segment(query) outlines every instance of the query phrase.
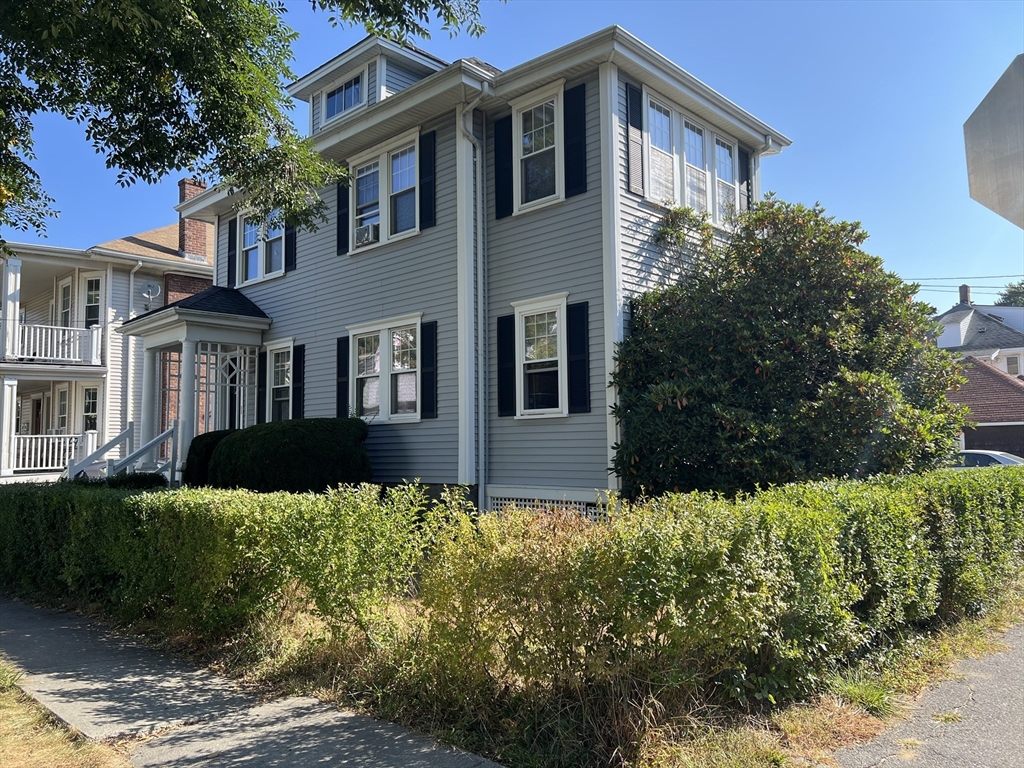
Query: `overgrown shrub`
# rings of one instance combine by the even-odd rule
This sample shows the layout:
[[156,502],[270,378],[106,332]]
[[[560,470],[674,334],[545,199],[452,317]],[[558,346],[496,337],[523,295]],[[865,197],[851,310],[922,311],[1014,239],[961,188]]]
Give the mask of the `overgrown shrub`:
[[223,439],[224,439],[238,430],[226,429],[208,432],[195,436],[190,444],[185,465],[182,472],[182,481],[184,485],[195,487],[209,486],[209,467],[214,451]]
[[1007,578],[1024,565],[1024,468],[1007,467],[786,486],[730,499],[712,494],[674,494],[622,505],[596,524],[569,512],[551,514],[513,509],[481,516],[454,490],[428,510],[420,488],[342,487],[318,495],[194,489],[141,494],[69,484],[0,487],[0,587],[47,599],[89,601],[122,618],[152,617],[173,628],[215,638],[238,633],[290,602],[291,611],[310,611],[323,619],[351,666],[330,673],[406,722],[444,729],[457,722],[467,732],[501,732],[547,765],[607,764],[627,757],[644,728],[697,699],[776,701],[819,688],[841,666],[895,644],[906,631],[986,610]]
[[320,492],[340,484],[355,484],[369,481],[371,477],[370,461],[364,445],[368,432],[367,424],[359,418],[334,419],[326,418],[289,420],[256,425],[236,432],[223,439],[214,450],[209,466],[209,481],[212,486],[222,488],[243,488],[255,491]]

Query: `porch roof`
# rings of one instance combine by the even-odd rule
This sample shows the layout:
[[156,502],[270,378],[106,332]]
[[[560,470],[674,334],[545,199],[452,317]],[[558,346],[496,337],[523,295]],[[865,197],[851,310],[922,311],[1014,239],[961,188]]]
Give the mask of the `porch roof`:
[[142,337],[148,349],[186,340],[257,345],[262,344],[262,332],[269,329],[272,319],[250,299],[236,289],[222,286],[214,286],[201,292],[143,314],[124,323],[118,330],[123,334]]

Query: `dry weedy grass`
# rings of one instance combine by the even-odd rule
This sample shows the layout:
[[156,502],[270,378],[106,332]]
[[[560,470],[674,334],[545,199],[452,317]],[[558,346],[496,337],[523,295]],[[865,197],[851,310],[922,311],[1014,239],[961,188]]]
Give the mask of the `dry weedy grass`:
[[72,732],[52,718],[47,711],[25,696],[16,686],[17,671],[0,660],[0,764],[6,768],[124,768],[129,765],[126,755],[112,747],[91,742]]

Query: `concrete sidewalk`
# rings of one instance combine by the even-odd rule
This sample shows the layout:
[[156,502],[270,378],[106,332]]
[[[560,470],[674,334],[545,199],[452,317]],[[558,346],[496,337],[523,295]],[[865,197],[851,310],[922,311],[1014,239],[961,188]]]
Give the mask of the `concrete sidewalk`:
[[842,768],[895,768],[906,765],[933,768],[1021,768],[1024,764],[1024,625],[1009,630],[1001,639],[1008,649],[982,658],[962,661],[954,667],[952,678],[927,691],[914,701],[906,719],[899,722],[872,742],[839,751],[833,756]]
[[341,765],[368,768],[498,768],[495,763],[444,745],[401,727],[342,711],[311,698],[293,697],[265,703],[239,690],[228,680],[111,633],[94,621],[0,597],[0,652],[25,673],[19,686],[63,721],[91,739],[119,739],[157,735],[133,749],[132,766],[266,766]]

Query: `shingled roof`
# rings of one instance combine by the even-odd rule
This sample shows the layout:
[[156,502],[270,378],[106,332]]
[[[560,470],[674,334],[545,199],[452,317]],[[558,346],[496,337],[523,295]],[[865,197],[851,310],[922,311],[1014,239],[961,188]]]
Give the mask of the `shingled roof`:
[[153,316],[176,308],[209,313],[269,319],[268,315],[261,310],[253,301],[236,289],[222,286],[213,286],[201,292],[143,314],[123,324],[127,326]]
[[1024,380],[1007,374],[975,357],[968,355],[962,360],[966,365],[964,372],[968,382],[956,391],[951,391],[946,395],[950,401],[967,405],[971,412],[969,418],[974,422],[985,423],[1024,422]]
[[991,314],[972,304],[960,304],[935,318],[945,326],[961,325],[960,345],[943,347],[952,352],[968,352],[978,350],[1015,348],[1024,346],[1024,333],[1006,323],[1002,317]]
[[[99,244],[92,248],[133,255],[189,263],[179,252],[179,224],[173,224]],[[207,245],[205,260],[206,265],[213,265],[212,243],[213,239],[212,225],[203,224],[208,230],[206,239]]]

